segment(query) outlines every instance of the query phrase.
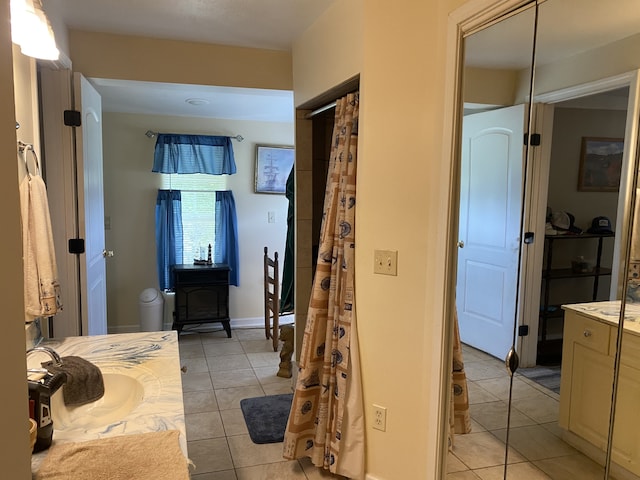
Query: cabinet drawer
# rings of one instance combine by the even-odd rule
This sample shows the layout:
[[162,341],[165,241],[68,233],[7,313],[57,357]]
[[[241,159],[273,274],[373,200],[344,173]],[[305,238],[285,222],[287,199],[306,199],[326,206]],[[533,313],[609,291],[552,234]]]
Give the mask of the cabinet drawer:
[[609,351],[611,326],[605,324],[573,312],[568,312],[565,316],[565,328],[570,337],[574,342],[587,347],[602,354],[608,355]]

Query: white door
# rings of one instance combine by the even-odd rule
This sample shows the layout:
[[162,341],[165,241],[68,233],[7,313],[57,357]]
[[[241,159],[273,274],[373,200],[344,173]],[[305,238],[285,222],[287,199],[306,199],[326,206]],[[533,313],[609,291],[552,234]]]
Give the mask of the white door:
[[104,215],[102,139],[102,120],[101,97],[89,81],[80,74],[76,73],[74,79],[75,109],[81,112],[81,127],[76,129],[76,141],[78,182],[83,181],[83,186],[78,185],[78,222],[81,238],[85,238],[85,254],[80,256],[80,294],[82,321],[82,334],[87,335],[107,334],[106,281]]
[[516,310],[517,292],[518,256],[520,245],[520,223],[522,200],[523,166],[523,145],[525,118],[525,105],[517,105],[512,107],[470,115],[464,117],[462,151],[458,260],[456,298],[461,339],[465,343],[499,358],[504,358],[512,345]]

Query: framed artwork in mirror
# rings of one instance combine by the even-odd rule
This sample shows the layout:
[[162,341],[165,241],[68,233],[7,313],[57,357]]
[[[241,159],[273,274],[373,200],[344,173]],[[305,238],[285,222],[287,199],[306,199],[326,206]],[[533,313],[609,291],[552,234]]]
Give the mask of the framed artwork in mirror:
[[623,138],[589,137],[582,137],[582,141],[579,168],[578,185],[578,191],[607,192],[615,192],[619,190],[624,143]]
[[255,193],[285,194],[286,189],[286,182],[294,163],[294,148],[289,146],[278,146],[258,145],[256,154],[255,177]]

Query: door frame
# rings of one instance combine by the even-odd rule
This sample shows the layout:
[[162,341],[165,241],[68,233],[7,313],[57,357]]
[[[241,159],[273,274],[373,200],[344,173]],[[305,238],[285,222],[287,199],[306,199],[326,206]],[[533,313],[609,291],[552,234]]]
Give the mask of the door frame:
[[629,233],[627,218],[631,215],[629,198],[632,194],[633,170],[637,142],[640,92],[640,69],[611,77],[534,96],[534,123],[535,131],[541,133],[543,141],[541,147],[532,149],[533,160],[531,164],[530,181],[526,189],[526,210],[523,224],[526,231],[533,231],[537,240],[525,252],[523,256],[524,287],[522,302],[523,315],[519,316],[521,323],[529,325],[529,335],[525,337],[518,337],[518,350],[520,354],[520,366],[527,367],[536,365],[538,329],[538,316],[540,301],[544,250],[545,218],[547,205],[553,123],[554,104],[561,102],[629,86],[629,92],[625,131],[625,140],[617,209],[611,282],[610,298],[620,298],[623,283],[625,256],[621,254],[627,244]]

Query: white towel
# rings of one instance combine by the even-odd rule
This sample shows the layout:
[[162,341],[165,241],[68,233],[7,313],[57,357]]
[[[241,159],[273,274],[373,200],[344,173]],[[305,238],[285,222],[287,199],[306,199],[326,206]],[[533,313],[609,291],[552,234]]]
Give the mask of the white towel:
[[55,315],[62,307],[60,296],[60,289],[52,233],[49,208],[45,183],[38,173],[34,174],[28,173],[20,185],[20,195],[23,243],[24,281],[25,312],[27,321],[38,317]]

